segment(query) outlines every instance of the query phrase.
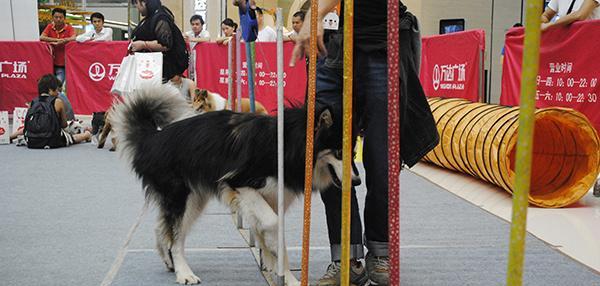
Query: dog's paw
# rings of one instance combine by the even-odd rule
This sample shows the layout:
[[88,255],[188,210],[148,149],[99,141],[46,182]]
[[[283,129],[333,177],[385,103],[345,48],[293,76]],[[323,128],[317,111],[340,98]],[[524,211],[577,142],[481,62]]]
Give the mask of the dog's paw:
[[285,276],[285,282],[287,286],[299,286],[301,285],[300,281],[298,281],[290,272],[290,274]]
[[201,283],[201,279],[193,273],[191,272],[187,273],[179,273],[175,276],[177,276],[176,282],[183,285],[188,285],[199,284]]
[[271,272],[275,272],[276,271],[277,259],[272,253],[263,250],[262,252],[261,250],[262,265],[264,270]]

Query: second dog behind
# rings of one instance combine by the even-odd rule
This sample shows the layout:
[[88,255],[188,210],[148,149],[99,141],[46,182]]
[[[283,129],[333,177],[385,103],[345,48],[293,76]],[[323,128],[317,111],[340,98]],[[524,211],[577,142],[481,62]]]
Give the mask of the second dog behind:
[[[104,113],[104,123],[102,127],[100,129],[98,133],[98,137],[99,139],[97,148],[102,149],[104,146],[109,134],[110,133],[112,129],[111,120],[111,113],[114,112],[112,107]],[[116,151],[117,141],[116,137],[114,135],[111,139],[112,143],[112,147],[108,150],[111,151]]]
[[[211,92],[205,89],[197,89],[195,97],[192,104],[194,110],[201,113],[214,111],[225,110],[227,106],[227,100],[220,95],[221,94]],[[255,100],[255,114],[261,114],[268,115],[268,112],[263,105],[259,102]],[[241,111],[246,113],[250,112],[250,100],[246,98],[243,98],[241,103],[242,107]]]

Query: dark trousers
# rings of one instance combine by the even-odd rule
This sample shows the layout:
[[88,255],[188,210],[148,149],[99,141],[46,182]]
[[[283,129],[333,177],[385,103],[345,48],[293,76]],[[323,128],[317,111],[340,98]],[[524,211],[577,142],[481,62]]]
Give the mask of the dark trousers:
[[[354,63],[353,117],[354,140],[359,131],[364,134],[363,159],[366,175],[366,183],[367,191],[364,214],[365,239],[368,250],[376,256],[387,256],[388,226],[388,203],[387,116],[387,57],[385,52],[377,52],[365,53],[355,49]],[[331,187],[320,194],[326,208],[327,223],[333,261],[340,261],[341,219],[341,191],[335,187]],[[317,72],[317,101],[331,105],[338,110],[342,110],[342,88],[343,84],[342,69],[325,66],[320,67]],[[351,256],[355,258],[363,258],[363,236],[359,211],[354,188],[352,192],[351,215]]]

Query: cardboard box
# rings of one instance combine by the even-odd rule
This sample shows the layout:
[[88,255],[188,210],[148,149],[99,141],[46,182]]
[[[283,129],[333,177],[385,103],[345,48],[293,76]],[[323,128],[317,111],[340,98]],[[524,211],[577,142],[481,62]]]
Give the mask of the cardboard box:
[[12,131],[13,133],[20,129],[24,128],[24,123],[28,108],[15,107],[13,114],[13,125]]
[[9,144],[10,142],[10,135],[8,111],[0,111],[0,144]]

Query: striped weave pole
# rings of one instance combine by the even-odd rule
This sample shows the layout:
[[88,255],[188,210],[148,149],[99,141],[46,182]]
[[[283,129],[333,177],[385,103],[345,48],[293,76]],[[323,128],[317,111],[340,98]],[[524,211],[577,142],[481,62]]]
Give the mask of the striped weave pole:
[[518,286],[522,285],[523,268],[528,200],[530,185],[534,127],[534,120],[536,85],[536,79],[539,67],[540,33],[541,20],[538,12],[542,10],[542,1],[527,1],[526,26],[524,44],[524,49],[519,120],[519,126],[517,142],[515,190],[513,196],[512,218],[507,277],[507,286]]
[[302,253],[301,270],[301,286],[308,286],[309,258],[311,213],[311,207],[313,158],[315,105],[316,89],[316,74],[317,52],[317,38],[318,16],[318,1],[311,1],[310,10],[311,8],[310,21],[310,39],[309,62],[308,89],[307,115],[306,142],[305,172],[304,197],[304,211]]
[[350,285],[350,246],[351,194],[351,176],[352,144],[351,140],[352,136],[352,114],[353,68],[353,26],[354,0],[346,0],[344,3],[344,12],[343,65],[343,168],[342,191],[342,213],[341,217],[342,221],[341,244],[341,285],[346,286]]
[[228,94],[228,102],[230,110],[235,110],[236,103],[237,87],[237,76],[236,78],[237,73],[236,56],[237,52],[236,51],[236,47],[237,35],[234,35],[229,43],[229,54],[230,58],[229,65],[229,76],[228,74],[230,91]]
[[241,74],[242,68],[241,46],[242,34],[240,33],[236,33],[236,46],[235,50],[236,54],[236,82],[237,87],[236,88],[236,104],[231,106],[233,111],[241,112],[242,90],[242,78]]
[[400,68],[399,63],[400,54],[399,47],[399,0],[388,0],[388,9],[387,13],[388,21],[388,85],[388,190],[388,213],[389,233],[388,246],[390,263],[389,274],[389,285],[394,286],[400,285],[400,271],[399,267],[400,257],[400,218],[399,197],[400,187],[399,183],[400,169],[400,133],[399,102],[400,90],[399,81],[400,77],[399,72]]
[[250,110],[253,114],[255,111],[255,42],[250,42],[245,44],[246,50],[246,56],[248,79],[248,86],[250,106]]

